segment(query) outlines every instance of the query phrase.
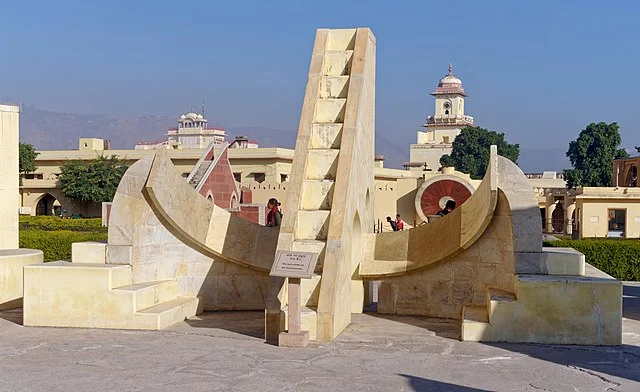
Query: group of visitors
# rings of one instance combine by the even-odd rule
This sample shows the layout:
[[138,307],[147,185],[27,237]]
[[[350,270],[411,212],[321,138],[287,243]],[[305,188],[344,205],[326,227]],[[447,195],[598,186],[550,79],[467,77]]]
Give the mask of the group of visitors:
[[394,222],[390,216],[387,216],[386,220],[390,225],[393,231],[399,231],[404,229],[404,223],[400,216],[400,214],[396,214],[396,218]]
[[[397,214],[395,221],[388,215],[386,219],[390,226],[393,231],[399,231],[404,229],[404,223],[399,214]],[[453,211],[456,207],[456,202],[450,198],[446,203],[444,208],[435,214],[441,217],[446,215]]]
[[[266,222],[266,227],[281,227],[282,215],[280,209],[281,203],[275,198],[270,198],[267,204],[267,207],[269,211],[267,215]],[[393,231],[400,231],[404,229],[404,222],[401,218],[400,214],[396,214],[396,219],[394,220],[388,215],[386,219]],[[451,199],[446,202],[445,206],[442,210],[438,211],[436,215],[443,217],[453,211],[456,207],[456,202]]]

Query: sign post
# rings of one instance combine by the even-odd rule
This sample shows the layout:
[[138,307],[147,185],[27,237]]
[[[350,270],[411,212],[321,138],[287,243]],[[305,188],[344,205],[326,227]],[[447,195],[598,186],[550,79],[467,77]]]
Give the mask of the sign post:
[[309,341],[309,331],[301,331],[301,321],[300,286],[301,278],[308,279],[312,277],[318,258],[318,254],[309,252],[278,251],[276,254],[276,259],[270,272],[270,276],[286,277],[288,281],[288,331],[280,333],[278,341],[279,346],[290,347],[305,347]]

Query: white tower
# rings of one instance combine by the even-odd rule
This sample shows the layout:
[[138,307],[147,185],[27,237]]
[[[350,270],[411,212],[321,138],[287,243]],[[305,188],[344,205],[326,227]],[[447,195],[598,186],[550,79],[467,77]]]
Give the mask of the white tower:
[[427,132],[417,131],[417,143],[410,146],[410,162],[405,165],[419,171],[426,170],[435,171],[440,168],[439,160],[441,156],[451,152],[452,143],[463,127],[475,125],[473,117],[464,114],[466,93],[459,78],[453,74],[450,63],[448,74],[441,78],[435,91],[431,93],[435,98],[435,114],[427,117],[426,122],[423,126]]

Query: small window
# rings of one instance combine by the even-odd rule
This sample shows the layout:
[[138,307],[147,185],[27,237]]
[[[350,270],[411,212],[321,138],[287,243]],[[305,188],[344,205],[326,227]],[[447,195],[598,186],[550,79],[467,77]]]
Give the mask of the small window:
[[182,172],[182,176],[183,178],[187,178],[188,177],[190,173],[188,172],[184,172],[183,174]]
[[608,209],[608,237],[623,237],[625,229],[626,221],[626,209]]
[[241,173],[233,173],[234,179],[237,182],[241,182]]
[[445,110],[445,115],[448,115],[449,114],[449,110]]
[[280,178],[281,181],[279,182],[286,182],[288,179],[288,175],[286,174],[282,174],[281,173]]
[[445,143],[449,143],[449,136],[443,136],[443,142]]
[[259,183],[261,183],[265,181],[266,177],[265,173],[254,173],[254,180]]

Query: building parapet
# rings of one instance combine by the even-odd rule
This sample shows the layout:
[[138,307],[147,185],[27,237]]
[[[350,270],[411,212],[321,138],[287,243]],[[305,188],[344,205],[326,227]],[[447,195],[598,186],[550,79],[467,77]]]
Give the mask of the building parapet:
[[640,200],[640,188],[634,187],[580,187],[570,191],[570,194],[577,199],[605,198],[622,199],[633,199]]

